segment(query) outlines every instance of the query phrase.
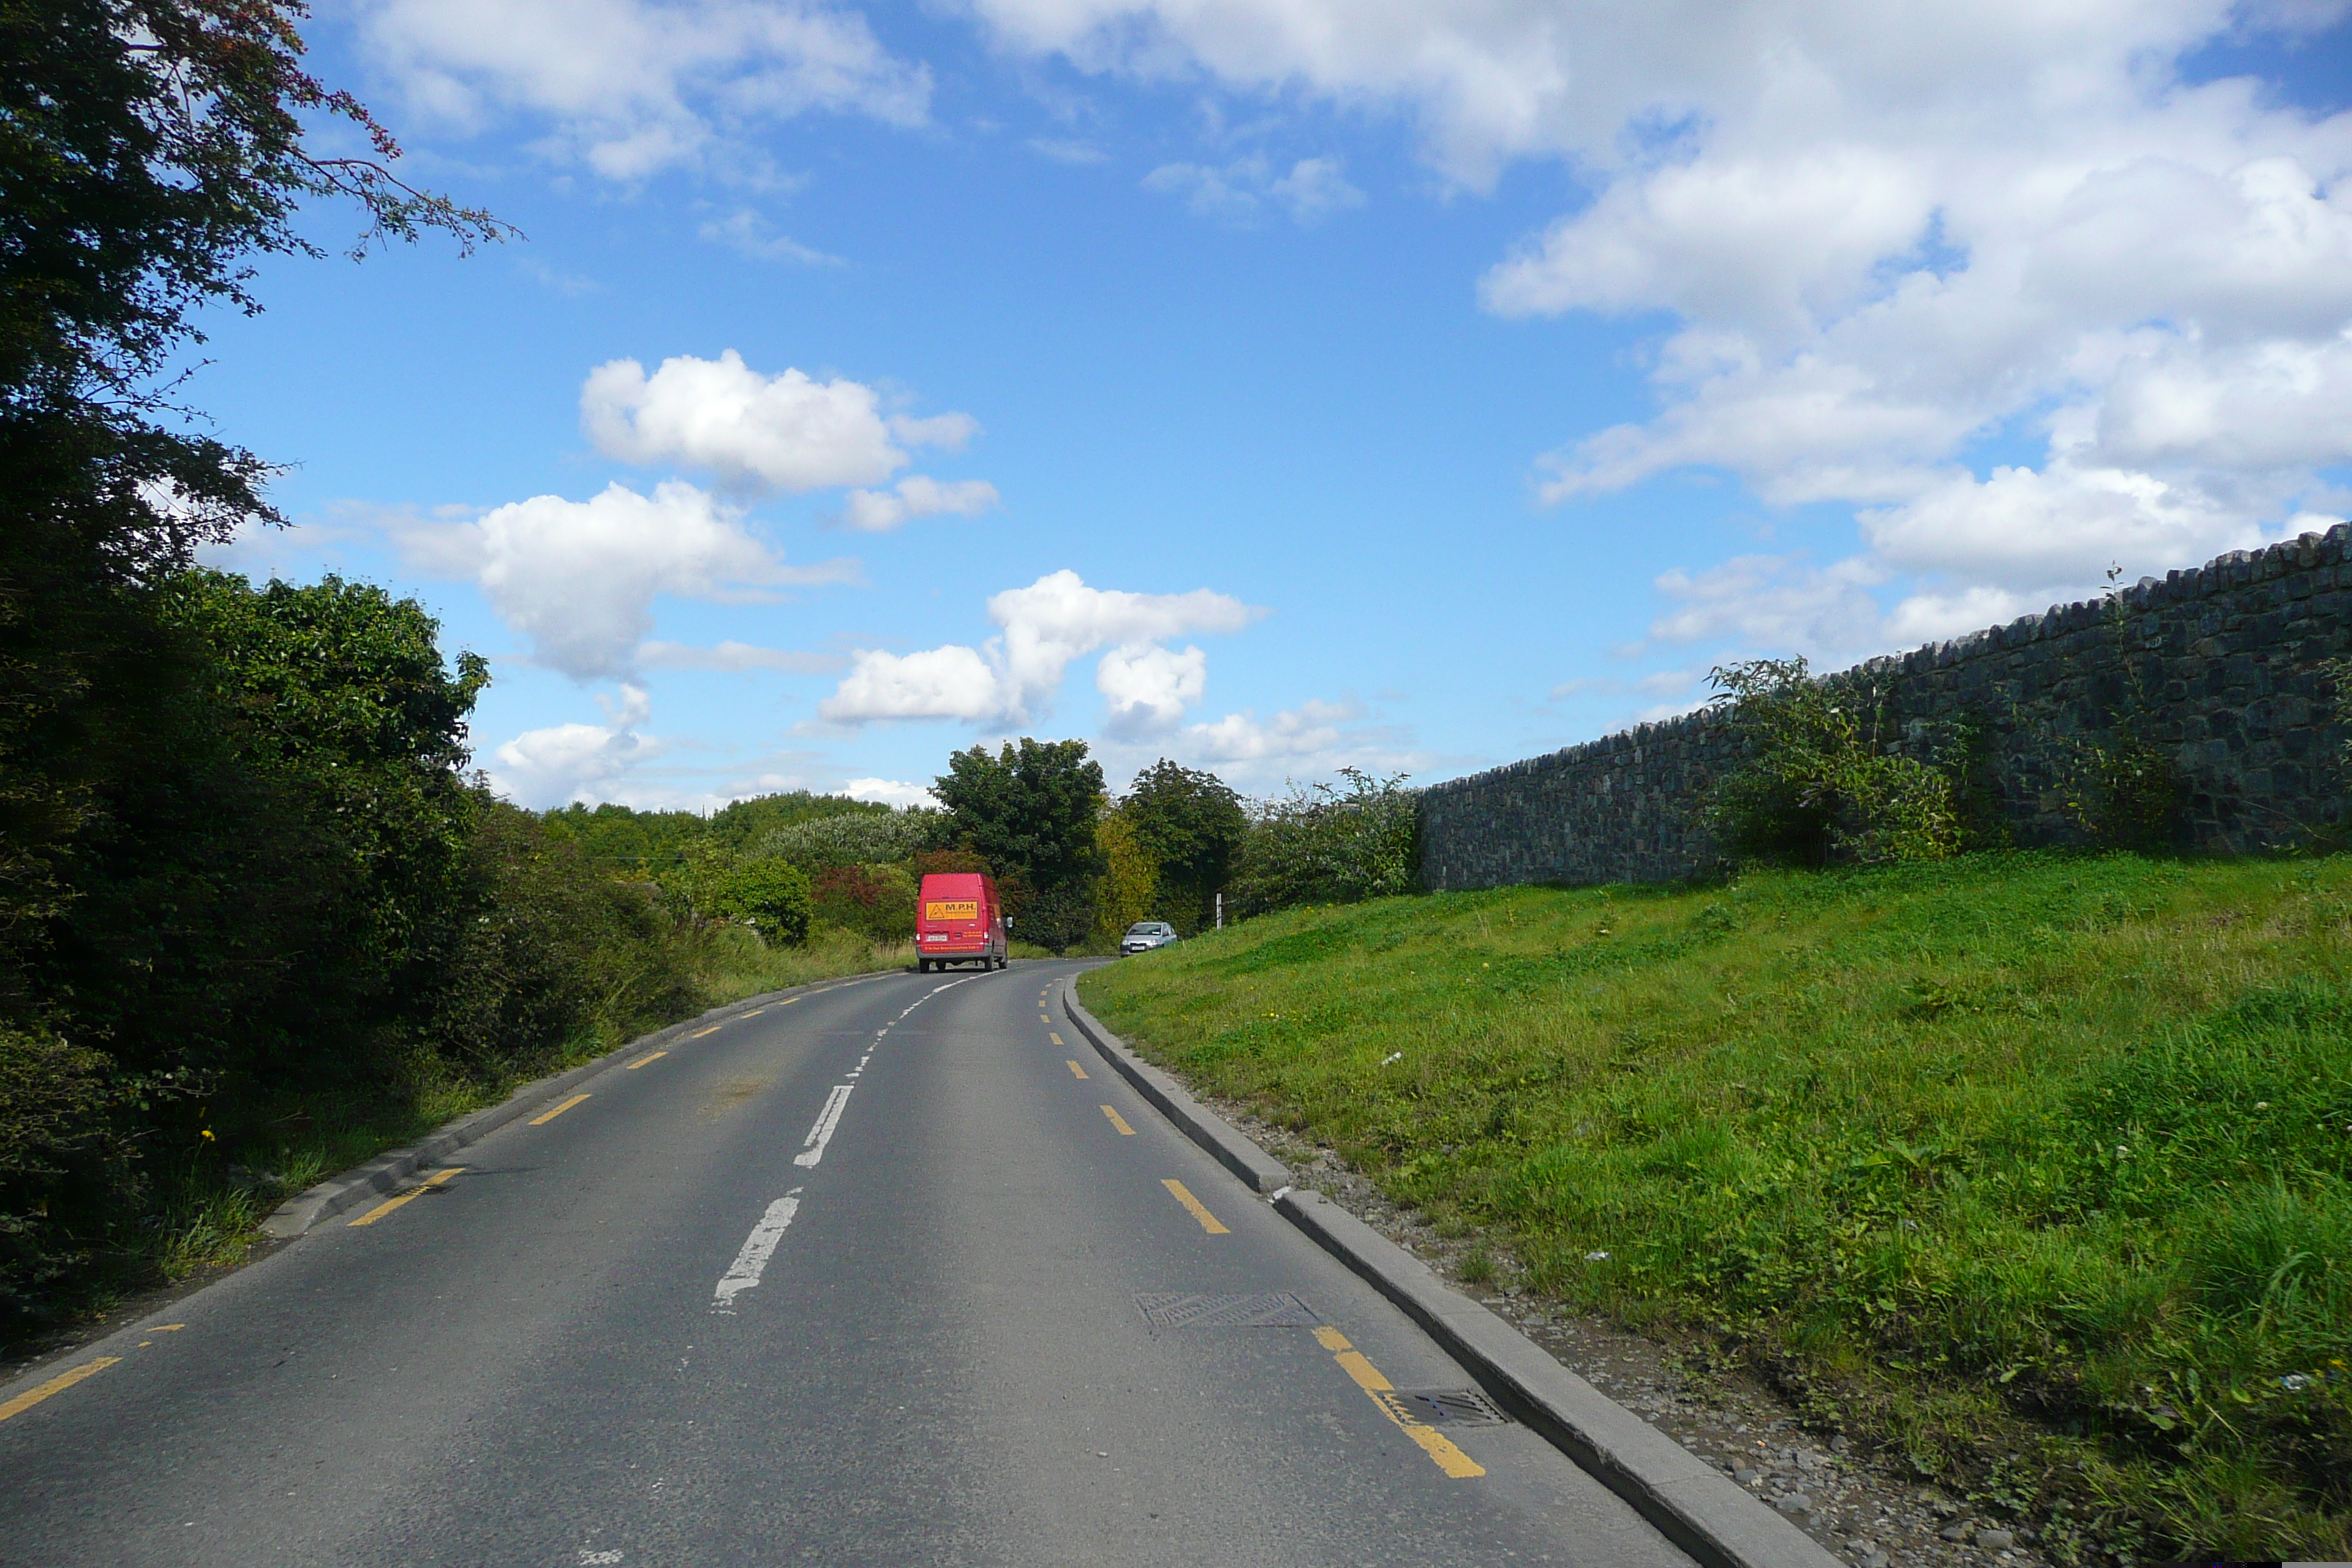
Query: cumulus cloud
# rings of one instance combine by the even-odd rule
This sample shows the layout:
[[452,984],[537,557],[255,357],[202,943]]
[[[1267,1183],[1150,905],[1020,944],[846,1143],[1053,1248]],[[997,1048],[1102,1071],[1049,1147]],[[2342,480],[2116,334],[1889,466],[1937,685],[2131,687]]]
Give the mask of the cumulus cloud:
[[1311,757],[1334,752],[1341,743],[1340,725],[1362,716],[1360,708],[1353,702],[1333,703],[1312,699],[1297,709],[1281,711],[1263,722],[1248,709],[1211,722],[1188,727],[1181,732],[1185,749],[1195,757],[1212,763],[1248,763]]
[[598,695],[606,721],[602,725],[574,722],[525,731],[496,748],[489,773],[494,788],[517,803],[537,810],[560,805],[575,799],[603,798],[597,787],[617,781],[631,766],[660,754],[660,743],[636,732],[650,715],[650,700],[641,688],[624,684],[618,701]]
[[[1772,0],[1730,8],[1683,0],[1634,8],[1570,0],[979,0],[975,8],[1013,49],[1061,54],[1083,69],[1171,79],[1204,76],[1234,94],[1282,93],[1412,116],[1430,161],[1457,183],[1482,186],[1512,159],[1558,156],[1592,187],[1592,197],[1496,261],[1479,287],[1486,308],[1507,317],[1585,312],[1665,321],[1650,358],[1653,416],[1570,437],[1538,464],[1541,494],[1555,501],[1617,490],[1676,468],[1727,470],[1775,506],[1825,501],[1869,509],[1864,564],[1776,585],[1797,626],[1827,632],[1810,603],[1825,594],[1858,615],[1861,576],[1918,574],[1883,630],[2096,584],[2109,552],[2132,575],[2277,535],[2352,451],[2352,113],[2312,114],[2253,79],[2189,82],[2182,68],[2207,43],[2287,42],[2344,22],[2345,0],[2246,6],[2229,0],[2000,0],[1971,6]],[[1207,211],[1244,209],[1270,173],[1184,164],[1154,178]],[[2047,457],[1985,476],[1979,448],[2021,432],[2047,436]],[[1691,625],[1696,574],[1674,616]]]
[[634,358],[612,361],[591,371],[580,394],[583,428],[601,452],[618,460],[641,465],[669,463],[712,474],[723,489],[744,494],[791,492],[880,482],[909,462],[908,445],[958,449],[979,431],[977,423],[966,415],[950,414],[925,418],[886,415],[874,389],[844,378],[821,383],[794,368],[769,377],[749,367],[736,351],[727,350],[714,362],[686,354],[666,359],[650,377]]
[[913,518],[944,514],[976,516],[997,506],[1001,499],[993,485],[979,479],[944,483],[917,474],[902,480],[889,492],[853,489],[847,498],[842,520],[847,526],[864,531],[888,531]]
[[742,135],[759,123],[817,110],[857,114],[898,126],[926,121],[931,84],[929,68],[895,59],[881,47],[861,15],[801,0],[359,0],[361,25],[370,63],[388,75],[415,111],[465,132],[518,116],[548,128],[539,151],[616,181],[635,181],[677,165],[726,167],[751,158]]
[[1235,633],[1266,612],[1206,588],[1179,595],[1150,595],[1092,588],[1066,569],[992,596],[986,608],[1002,633],[979,648],[954,645],[904,655],[861,649],[835,693],[819,707],[824,719],[847,724],[884,719],[954,719],[974,721],[1027,722],[1034,709],[1057,690],[1071,662],[1108,647],[1118,666],[1104,691],[1133,694],[1136,711],[1163,712],[1169,700],[1192,687],[1181,662],[1199,654],[1168,655],[1151,646],[1187,633]]
[[940,804],[928,786],[877,777],[865,777],[848,781],[834,793],[853,799],[878,803],[898,807],[916,806],[937,808]]
[[1816,658],[1838,658],[1870,647],[1878,630],[1879,605],[1869,590],[1884,578],[1884,571],[1859,557],[1818,568],[1795,556],[1748,555],[1696,573],[1677,569],[1659,575],[1655,586],[1675,605],[1651,626],[1652,637],[1672,643],[1729,639],[1747,646],[1787,649]]
[[1346,179],[1340,160],[1334,158],[1300,159],[1286,173],[1279,173],[1265,154],[1254,153],[1220,166],[1175,162],[1153,169],[1142,182],[1147,190],[1183,196],[1190,209],[1200,216],[1239,221],[1253,219],[1271,205],[1303,225],[1310,225],[1343,209],[1363,205],[1365,195]]
[[688,483],[669,480],[646,497],[616,483],[584,502],[549,494],[499,507],[468,522],[394,518],[387,526],[411,565],[430,574],[475,581],[506,625],[530,640],[534,659],[580,680],[619,678],[633,672],[638,648],[653,627],[652,604],[663,594],[719,601],[739,600],[785,585],[855,581],[857,563],[841,560],[809,567],[793,567],[745,528],[740,513]]
[[1107,700],[1107,727],[1114,735],[1140,736],[1164,731],[1179,723],[1188,709],[1201,700],[1206,688],[1206,655],[1200,647],[1188,646],[1180,653],[1159,646],[1115,648],[1097,663],[1097,686]]

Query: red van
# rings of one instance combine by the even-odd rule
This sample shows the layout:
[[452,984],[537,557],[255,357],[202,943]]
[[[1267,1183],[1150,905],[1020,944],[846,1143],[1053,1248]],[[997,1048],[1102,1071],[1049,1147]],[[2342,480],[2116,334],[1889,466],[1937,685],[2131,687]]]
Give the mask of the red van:
[[976,872],[924,875],[919,895],[916,940],[919,972],[925,973],[954,963],[978,962],[983,969],[1003,969],[1009,961],[1005,921],[992,878]]

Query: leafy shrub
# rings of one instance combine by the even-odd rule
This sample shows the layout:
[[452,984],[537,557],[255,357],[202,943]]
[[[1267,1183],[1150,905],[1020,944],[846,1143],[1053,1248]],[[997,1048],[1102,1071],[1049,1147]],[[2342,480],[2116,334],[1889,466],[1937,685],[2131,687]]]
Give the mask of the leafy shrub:
[[1708,824],[1724,847],[1740,858],[1782,859],[1818,865],[1840,858],[1867,862],[1933,860],[1957,852],[1960,827],[1951,780],[1933,766],[1880,747],[1882,704],[1876,689],[1850,679],[1813,679],[1803,658],[1758,660],[1715,668],[1709,678],[1748,752],[1744,762],[1719,781],[1706,809]]
[[417,1036],[411,1070],[496,1084],[541,1069],[572,1049],[609,1045],[692,1009],[697,1002],[688,938],[644,885],[619,882],[529,815],[484,793],[477,795],[465,865],[477,910],[434,968],[433,1011]]
[[907,941],[914,932],[918,888],[913,879],[901,866],[884,865],[836,867],[818,873],[814,890],[814,911],[819,919],[877,942],[890,942]]
[[760,856],[739,862],[724,878],[719,902],[719,912],[753,925],[764,938],[793,946],[805,940],[814,910],[812,887],[808,875],[792,863],[773,856]]
[[1378,781],[1357,768],[1339,769],[1342,784],[1294,785],[1288,796],[1257,805],[1234,858],[1231,893],[1235,913],[1244,916],[1309,903],[1346,902],[1418,890],[1418,792],[1405,789],[1403,773]]
[[939,813],[910,810],[847,812],[803,820],[765,834],[756,844],[757,855],[781,858],[813,873],[837,867],[906,862],[929,847],[938,828]]

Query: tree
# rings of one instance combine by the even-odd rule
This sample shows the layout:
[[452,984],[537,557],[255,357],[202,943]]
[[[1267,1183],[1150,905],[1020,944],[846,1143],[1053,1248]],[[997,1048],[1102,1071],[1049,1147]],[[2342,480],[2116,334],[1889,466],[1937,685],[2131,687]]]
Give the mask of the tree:
[[1024,936],[1059,952],[1084,939],[1093,921],[1091,885],[1104,868],[1096,832],[1097,815],[1105,797],[1103,774],[1082,741],[1042,742],[1024,736],[992,756],[981,745],[950,755],[948,773],[936,779],[932,792],[949,814],[949,834],[955,847],[981,855],[995,871]]
[[1189,936],[1207,922],[1213,895],[1226,885],[1234,855],[1243,841],[1248,821],[1240,796],[1213,773],[1189,769],[1164,758],[1138,775],[1119,811],[1159,868],[1159,895],[1153,910]]
[[[253,253],[318,253],[291,226],[300,202],[331,194],[357,200],[366,222],[354,248],[439,228],[467,245],[510,232],[495,219],[406,185],[392,172],[399,149],[353,98],[328,89],[302,69],[299,0],[0,0],[0,1006],[31,1006],[23,973],[53,914],[76,896],[73,845],[125,787],[123,775],[168,764],[110,738],[169,727],[160,710],[184,698],[198,656],[154,625],[153,585],[188,564],[194,548],[248,521],[280,521],[259,491],[271,468],[253,454],[190,430],[167,368],[200,333],[192,318],[202,308],[259,309],[248,288]],[[363,133],[370,156],[320,156],[307,149],[308,125],[338,120]]]
[[1106,868],[1097,886],[1097,936],[1114,942],[1132,923],[1150,916],[1160,887],[1160,868],[1150,850],[1143,843],[1122,807],[1104,810],[1097,823],[1097,841]]

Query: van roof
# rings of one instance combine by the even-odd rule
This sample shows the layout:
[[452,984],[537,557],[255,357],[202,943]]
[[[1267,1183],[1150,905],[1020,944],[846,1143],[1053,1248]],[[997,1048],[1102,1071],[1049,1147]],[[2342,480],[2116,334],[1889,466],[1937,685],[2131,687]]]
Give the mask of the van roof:
[[921,896],[929,897],[935,894],[965,893],[979,890],[987,879],[982,873],[933,873],[923,876],[921,886]]

